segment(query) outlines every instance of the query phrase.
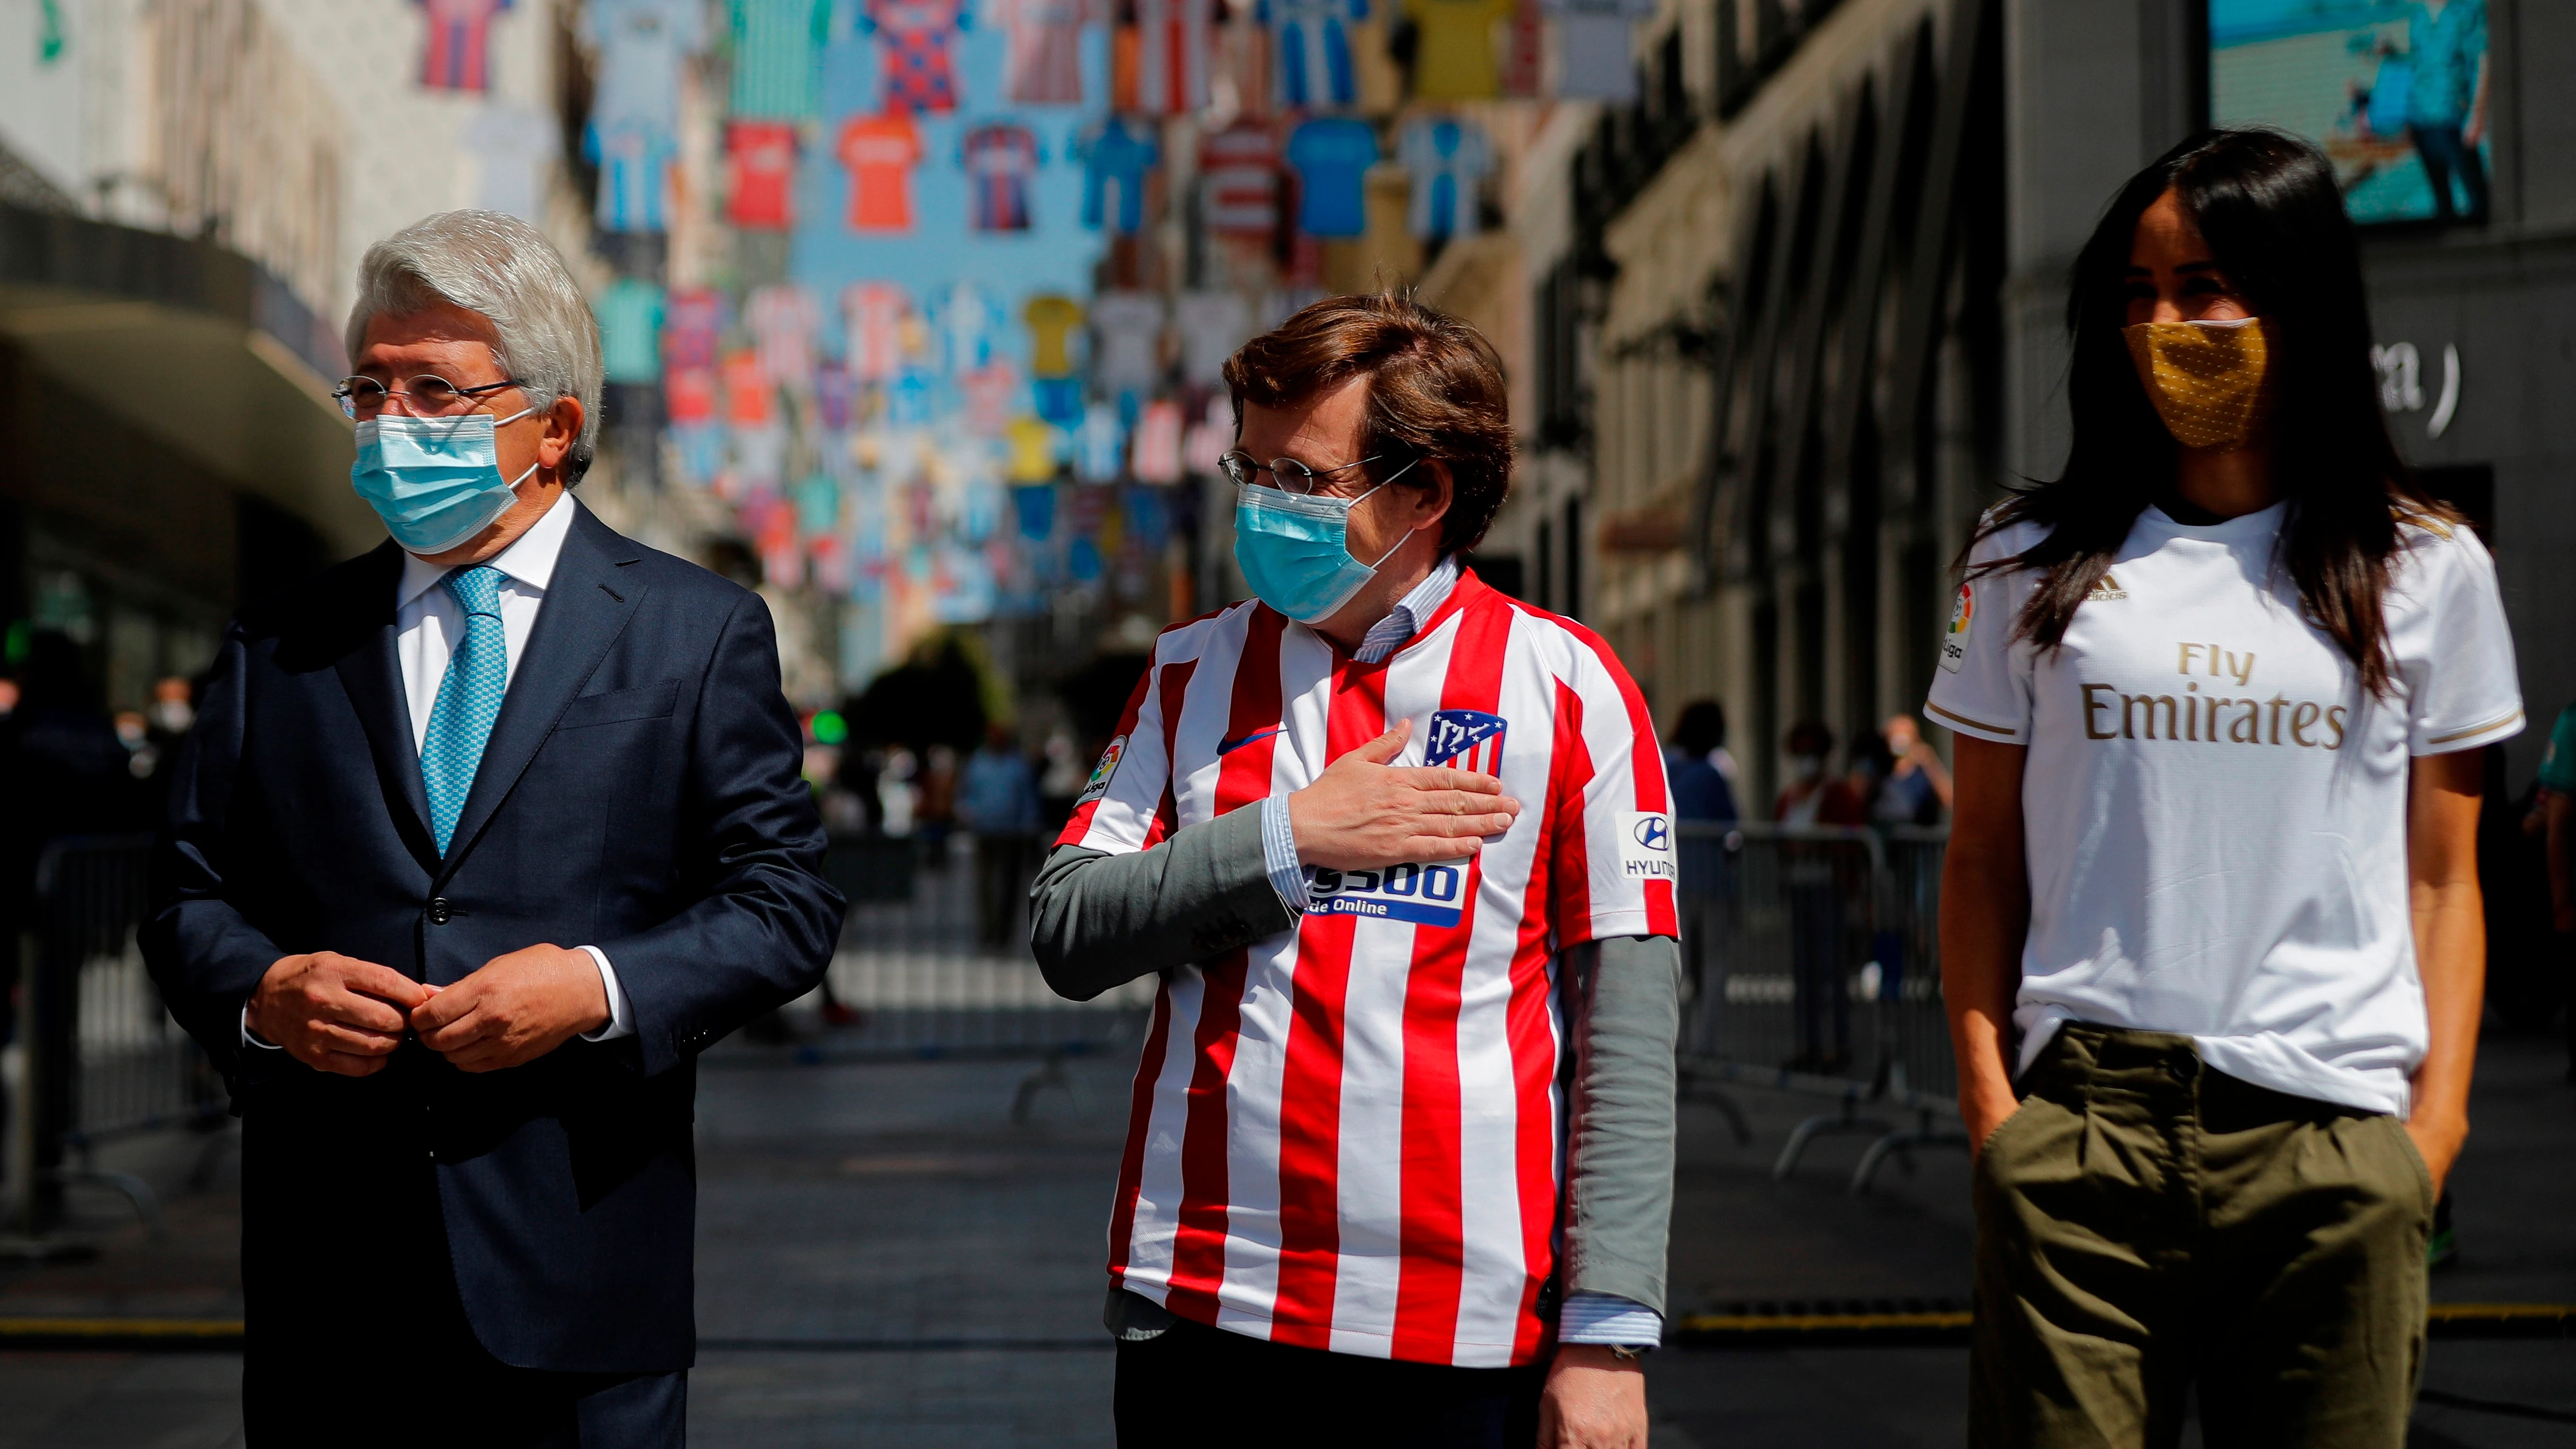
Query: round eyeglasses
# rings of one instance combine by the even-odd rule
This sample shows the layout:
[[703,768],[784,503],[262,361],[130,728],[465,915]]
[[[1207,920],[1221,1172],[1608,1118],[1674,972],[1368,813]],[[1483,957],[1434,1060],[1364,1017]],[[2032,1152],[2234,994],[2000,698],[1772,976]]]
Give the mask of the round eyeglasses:
[[1264,464],[1238,449],[1222,454],[1218,461],[1221,472],[1238,487],[1253,486],[1259,473],[1269,472],[1280,490],[1296,495],[1309,495],[1317,492],[1324,479],[1381,460],[1385,455],[1377,455],[1327,469],[1316,470],[1293,458],[1278,458]]
[[392,397],[403,397],[407,411],[418,416],[441,416],[464,410],[486,394],[526,384],[516,377],[482,385],[458,386],[432,373],[409,378],[400,389],[366,376],[346,376],[331,391],[345,415],[355,420],[377,416]]

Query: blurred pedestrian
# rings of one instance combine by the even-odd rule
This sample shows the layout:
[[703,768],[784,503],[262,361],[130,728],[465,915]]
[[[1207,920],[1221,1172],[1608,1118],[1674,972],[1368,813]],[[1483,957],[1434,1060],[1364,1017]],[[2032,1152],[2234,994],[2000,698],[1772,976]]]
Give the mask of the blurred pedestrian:
[[1847,777],[1828,773],[1835,741],[1831,730],[1818,720],[1801,720],[1791,726],[1783,741],[1789,758],[1790,778],[1776,797],[1773,818],[1777,823],[1793,826],[1854,826],[1868,822],[1866,799]]
[[1722,705],[1714,699],[1699,699],[1686,704],[1666,743],[1665,758],[1674,816],[1683,821],[1732,822],[1740,818],[1729,776],[1716,763],[1726,741],[1726,718]]
[[497,212],[432,215],[366,250],[345,341],[358,371],[336,390],[357,423],[353,482],[394,540],[309,581],[273,591],[229,627],[173,789],[143,948],[166,1002],[227,1076],[243,1121],[244,1418],[249,1442],[267,1445],[512,1443],[680,1446],[692,1357],[693,1060],[742,1021],[809,991],[829,961],[843,903],[819,875],[823,845],[766,606],[755,593],[617,535],[569,495],[591,460],[601,380],[599,336],[580,289],[542,232]]
[[1724,927],[1724,914],[1732,880],[1724,829],[1740,818],[1730,780],[1717,767],[1716,758],[1725,745],[1725,714],[1718,700],[1702,698],[1685,705],[1666,743],[1665,757],[1670,800],[1675,821],[1675,854],[1678,871],[1677,905],[1683,918],[1682,947],[1687,978],[1696,987],[1705,984],[1713,939]]
[[1039,783],[1043,827],[1050,832],[1061,829],[1071,813],[1076,799],[1085,784],[1085,767],[1070,734],[1060,729],[1050,732],[1043,747],[1044,766]]
[[64,836],[124,832],[147,825],[128,743],[104,707],[80,645],[59,630],[34,630],[19,677],[20,703],[7,720],[6,779],[0,781],[12,857],[6,868],[8,881],[21,893],[31,888],[36,861],[44,845]]
[[1934,825],[1952,804],[1952,780],[1948,770],[1932,747],[1922,739],[1918,724],[1910,714],[1896,714],[1887,720],[1881,734],[1888,761],[1887,771],[1872,800],[1870,815],[1879,824]]
[[1629,676],[1599,636],[1500,596],[1460,563],[1502,504],[1513,440],[1499,359],[1473,330],[1397,295],[1319,301],[1244,347],[1224,368],[1241,426],[1222,469],[1238,489],[1234,549],[1256,599],[1165,631],[1033,894],[1033,947],[1051,986],[1080,1000],[1159,973],[1158,1031],[1143,1067],[1111,1247],[1118,1437],[1129,1444],[1644,1445],[1648,1428],[1639,1353],[1660,1341],[1671,1178],[1677,997],[1670,829],[1660,753]]
[[1957,795],[1940,912],[1941,958],[1975,1174],[1977,1237],[1970,1443],[1979,1447],[2170,1443],[2195,1392],[2202,1422],[2230,1442],[2400,1449],[2425,1341],[2427,1248],[2436,1202],[2465,1136],[2485,952],[2475,853],[2483,747],[2523,728],[2513,652],[2492,559],[2456,514],[2424,493],[2397,453],[2376,395],[2360,255],[2331,164],[2308,143],[2276,131],[2203,132],[2149,166],[2121,189],[2078,259],[2070,304],[2073,443],[2062,477],[2015,495],[1980,522],[1926,709],[1956,732]]
[[0,1041],[13,1040],[20,934],[40,927],[37,875],[47,846],[65,837],[132,832],[146,823],[128,752],[108,714],[100,707],[99,692],[80,645],[59,630],[39,629],[32,632],[18,678],[18,705],[0,725]]
[[998,723],[989,726],[984,744],[967,760],[957,797],[957,819],[973,833],[976,851],[979,940],[990,950],[1008,946],[1019,907],[1026,897],[1040,822],[1035,777],[1009,726]]
[[2576,1082],[2576,703],[2560,711],[2545,748],[2539,772],[2553,941],[2552,963],[2561,976],[2563,1024],[2569,1054],[2568,1079]]
[[[1851,936],[1851,899],[1865,886],[1866,872],[1852,856],[1850,842],[1789,839],[1780,842],[1781,876],[1789,907],[1795,1049],[1785,1065],[1794,1070],[1833,1074],[1849,1063],[1849,973],[1857,961]],[[1835,775],[1828,770],[1835,742],[1830,728],[1811,718],[1794,723],[1783,738],[1792,776],[1775,799],[1774,822],[1798,830],[1860,826],[1867,822],[1866,795],[1849,774]]]
[[946,744],[932,744],[925,749],[914,811],[915,829],[924,839],[926,864],[932,870],[944,869],[948,853],[947,840],[956,819],[956,798],[958,782],[958,761],[956,749]]

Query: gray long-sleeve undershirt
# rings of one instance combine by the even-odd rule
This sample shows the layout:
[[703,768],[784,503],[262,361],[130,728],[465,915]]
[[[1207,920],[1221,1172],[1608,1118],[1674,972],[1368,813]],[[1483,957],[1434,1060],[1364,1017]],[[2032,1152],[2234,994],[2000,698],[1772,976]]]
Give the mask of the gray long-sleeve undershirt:
[[[1562,1292],[1616,1295],[1662,1313],[1673,1175],[1680,962],[1676,942],[1664,937],[1615,937],[1569,950],[1560,973],[1573,1050]],[[1064,845],[1050,854],[1032,890],[1032,948],[1050,987],[1068,998],[1085,1001],[1129,980],[1198,962],[1289,929],[1293,920],[1267,875],[1257,805],[1180,830],[1148,851],[1111,854]]]

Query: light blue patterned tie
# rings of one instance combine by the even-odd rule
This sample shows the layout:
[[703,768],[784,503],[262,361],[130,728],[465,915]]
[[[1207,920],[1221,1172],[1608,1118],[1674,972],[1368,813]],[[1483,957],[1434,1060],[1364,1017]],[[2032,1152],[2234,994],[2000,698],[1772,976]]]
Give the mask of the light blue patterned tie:
[[432,710],[420,756],[437,849],[444,855],[469,793],[507,686],[506,638],[498,600],[501,571],[480,565],[449,572],[439,583],[466,614],[461,638],[452,653]]

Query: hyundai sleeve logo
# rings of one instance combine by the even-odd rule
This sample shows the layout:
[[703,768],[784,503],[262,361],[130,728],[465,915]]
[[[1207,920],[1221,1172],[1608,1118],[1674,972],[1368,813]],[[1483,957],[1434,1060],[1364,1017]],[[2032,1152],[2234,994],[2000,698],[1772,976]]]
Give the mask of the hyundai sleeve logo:
[[1673,880],[1676,874],[1672,825],[1668,815],[1660,811],[1622,812],[1620,819],[1621,834],[1616,837],[1622,874],[1629,879],[1638,881]]

